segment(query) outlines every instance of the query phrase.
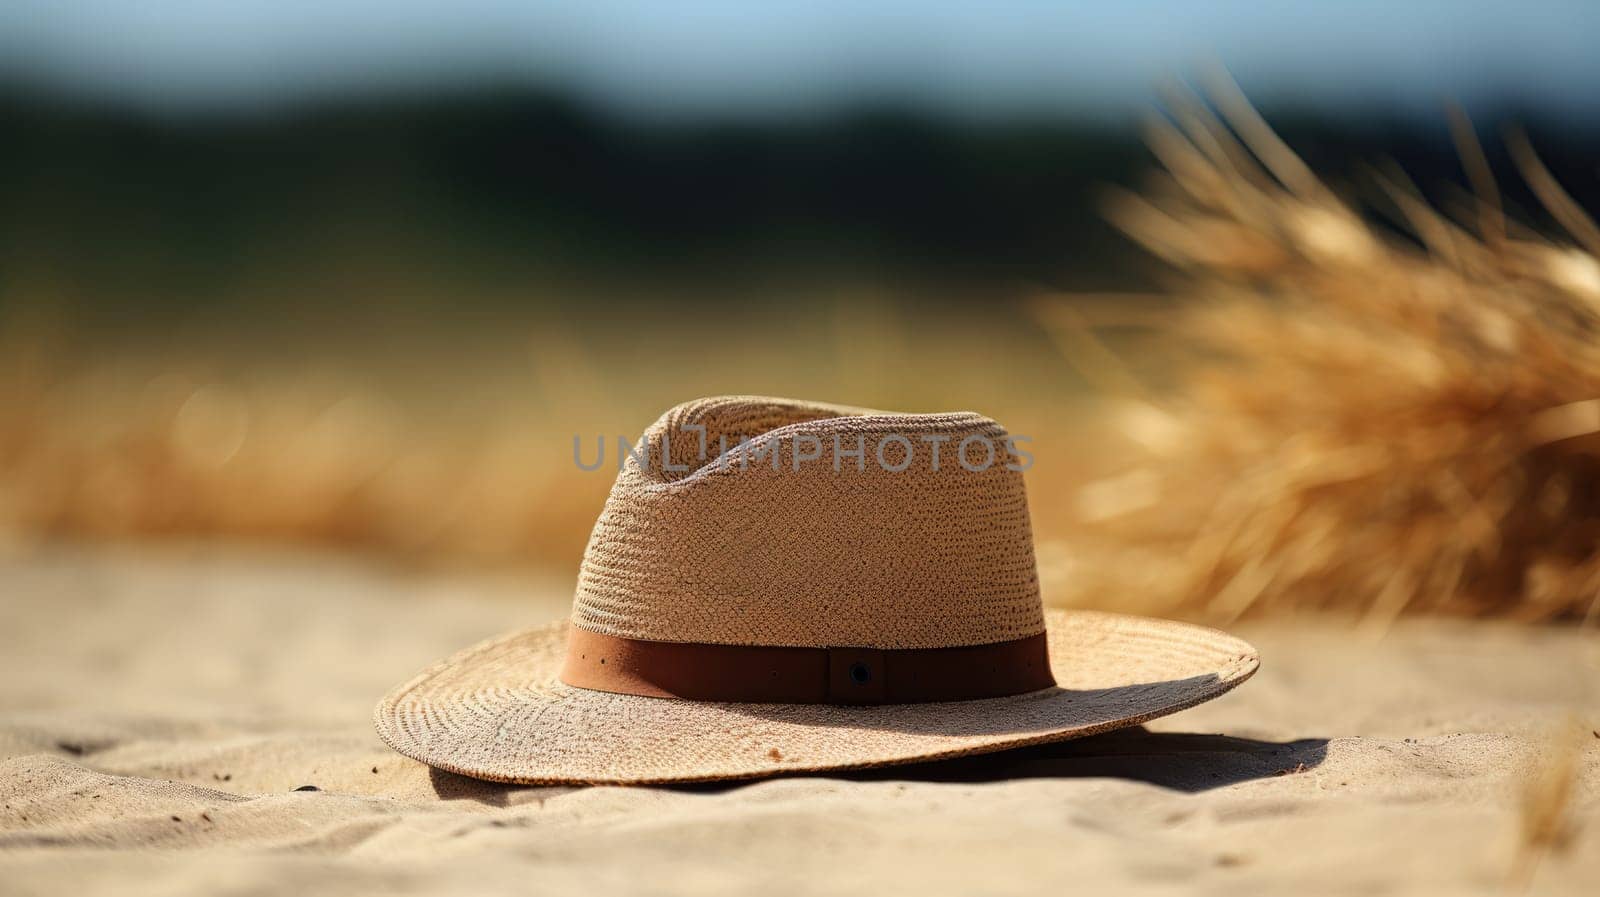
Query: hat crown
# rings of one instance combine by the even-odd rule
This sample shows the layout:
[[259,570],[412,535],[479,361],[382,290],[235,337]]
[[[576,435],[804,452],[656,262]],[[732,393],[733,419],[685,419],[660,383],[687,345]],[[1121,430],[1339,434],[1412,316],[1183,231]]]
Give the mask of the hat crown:
[[719,397],[693,401],[671,409],[647,429],[620,472],[588,543],[574,603],[573,624],[605,635],[653,641],[810,647],[933,648],[1011,641],[1045,631],[1019,454],[1005,428],[975,413],[909,415],[763,397]]

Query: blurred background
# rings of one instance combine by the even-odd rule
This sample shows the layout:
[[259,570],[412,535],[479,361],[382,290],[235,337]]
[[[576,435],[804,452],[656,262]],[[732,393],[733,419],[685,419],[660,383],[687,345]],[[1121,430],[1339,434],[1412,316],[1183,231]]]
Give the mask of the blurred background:
[[[1249,181],[1211,134],[1249,133],[1210,93],[1222,71],[1360,223],[1361,233],[1424,273],[1441,252],[1372,174],[1399,172],[1417,202],[1471,219],[1491,173],[1493,207],[1538,234],[1572,223],[1515,164],[1518,133],[1577,208],[1600,208],[1599,8],[1587,2],[1252,3],[723,3],[293,0],[211,3],[12,0],[0,7],[0,544],[15,552],[53,540],[242,539],[358,550],[410,563],[574,567],[612,475],[575,469],[572,437],[637,433],[666,407],[703,394],[760,392],[911,411],[978,409],[1035,440],[1030,488],[1042,564],[1066,602],[1191,607],[1226,616],[1265,606],[1310,574],[1251,566],[1284,546],[1281,529],[1237,544],[1225,565],[1195,547],[1212,509],[1173,511],[1156,552],[1166,564],[1211,564],[1078,601],[1084,540],[1135,538],[1091,529],[1126,510],[1168,504],[1129,463],[1128,445],[1160,442],[1194,393],[1184,346],[1144,339],[1226,284],[1270,303],[1309,282],[1220,277],[1217,260],[1157,251],[1119,231],[1118,198],[1158,191],[1196,148],[1227,176]],[[1570,549],[1555,600],[1533,585],[1541,559],[1443,531],[1426,536],[1427,569],[1391,594],[1395,571],[1358,580],[1350,600],[1364,607],[1454,606],[1418,595],[1482,581],[1505,595],[1467,609],[1535,608],[1530,616],[1591,613],[1598,581],[1586,547]],[[1530,485],[1527,499],[1587,546],[1587,462],[1562,461],[1558,499]],[[1282,429],[1207,469],[1222,490],[1247,459],[1277,459],[1298,433]],[[1398,265],[1367,255],[1364,268],[1305,262],[1357,295]],[[1552,240],[1582,296],[1590,275],[1581,226]],[[1185,125],[1201,119],[1188,150],[1152,154],[1150,122]],[[1317,524],[1318,576],[1334,576],[1343,532]],[[1391,505],[1377,502],[1336,521],[1354,533]],[[1546,404],[1584,401],[1589,368]],[[1476,268],[1447,265],[1456,285],[1485,286]],[[1464,121],[1482,138],[1482,158],[1461,154]],[[1299,393],[1369,399],[1330,381]],[[1397,484],[1378,472],[1366,495],[1393,496]],[[1229,220],[1283,235],[1235,207]],[[1227,519],[1256,520],[1267,499]]]

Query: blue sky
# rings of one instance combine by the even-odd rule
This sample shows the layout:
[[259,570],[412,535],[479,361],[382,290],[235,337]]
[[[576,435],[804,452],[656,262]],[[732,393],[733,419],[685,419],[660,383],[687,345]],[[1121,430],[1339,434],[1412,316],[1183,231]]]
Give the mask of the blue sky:
[[165,0],[10,0],[0,5],[0,69],[145,103],[182,106],[275,102],[321,92],[489,79],[560,81],[628,110],[654,115],[791,112],[868,94],[906,99],[969,115],[1043,109],[1115,114],[1146,103],[1157,80],[1221,60],[1257,99],[1306,99],[1332,105],[1376,100],[1403,108],[1436,109],[1447,96],[1475,105],[1507,96],[1564,113],[1600,114],[1600,2],[1472,3],[1285,0],[1279,3],[1143,1],[1097,4],[1019,0],[965,4],[887,0],[872,2],[636,2],[618,0],[565,4],[523,0],[385,0],[236,0],[230,3]]

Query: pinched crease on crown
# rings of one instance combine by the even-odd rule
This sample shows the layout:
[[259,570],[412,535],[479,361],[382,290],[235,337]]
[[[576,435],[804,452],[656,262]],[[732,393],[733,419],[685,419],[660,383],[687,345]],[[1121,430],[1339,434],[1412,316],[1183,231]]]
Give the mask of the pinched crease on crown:
[[[752,396],[728,396],[687,402],[668,411],[643,433],[634,453],[628,457],[625,472],[650,483],[678,483],[721,470],[772,464],[776,452],[783,468],[794,470],[797,464],[832,464],[836,436],[844,448],[855,452],[857,436],[865,438],[868,464],[876,463],[877,440],[902,435],[916,451],[931,451],[921,437],[943,435],[956,440],[979,435],[995,446],[994,464],[1016,461],[1006,442],[1009,435],[996,421],[974,412],[927,414],[898,414],[851,406]],[[820,440],[821,458],[795,462],[793,455],[796,437],[813,437]],[[955,442],[942,449],[951,464],[957,463]],[[904,456],[898,452],[889,454],[890,466],[898,466]]]
[[[631,461],[619,475],[588,543],[572,617],[581,628],[619,637],[723,644],[911,648],[983,644],[1032,636],[1044,629],[1024,486],[1002,426],[978,414],[901,415],[770,398],[732,397],[700,400],[672,409],[646,431],[647,438],[667,439],[676,471]],[[884,470],[873,455],[874,437],[905,436],[915,448],[906,470]],[[995,446],[995,462],[977,471],[956,463],[955,444],[969,435],[982,435]],[[833,435],[866,438],[867,463],[834,465],[829,455]],[[823,458],[793,464],[794,436],[811,435],[823,440]],[[730,449],[698,458],[701,425],[714,450],[720,435],[729,434]],[[948,435],[938,468],[923,436]],[[777,466],[740,455],[764,451],[781,452]]]
[[[795,427],[820,421],[874,414],[865,408],[752,396],[731,396],[702,399],[681,404],[664,413],[640,438],[647,462],[641,465],[635,457],[629,460],[627,469],[653,481],[667,483],[687,479],[706,470],[737,463],[740,455],[764,448],[796,432]],[[665,459],[662,453],[662,444],[667,445]]]

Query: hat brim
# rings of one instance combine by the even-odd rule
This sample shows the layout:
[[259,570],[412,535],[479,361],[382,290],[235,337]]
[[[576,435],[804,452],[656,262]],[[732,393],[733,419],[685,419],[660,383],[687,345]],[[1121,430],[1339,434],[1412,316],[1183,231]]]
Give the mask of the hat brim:
[[1085,611],[1046,611],[1050,656],[1057,687],[1003,698],[955,702],[867,706],[713,703],[613,694],[568,686],[556,679],[565,651],[567,621],[549,624],[487,641],[437,663],[383,697],[374,714],[378,735],[399,753],[446,771],[492,781],[528,784],[655,784],[760,778],[784,773],[858,769],[969,755],[1074,738],[1137,724],[1199,704],[1227,692],[1254,674],[1259,662],[1255,649],[1244,641],[1209,628],[1170,621]]

